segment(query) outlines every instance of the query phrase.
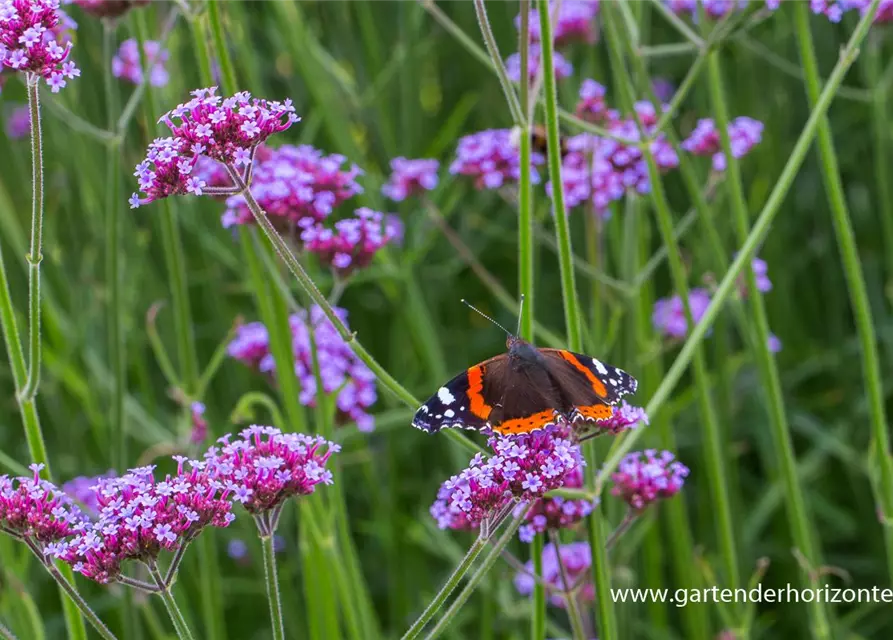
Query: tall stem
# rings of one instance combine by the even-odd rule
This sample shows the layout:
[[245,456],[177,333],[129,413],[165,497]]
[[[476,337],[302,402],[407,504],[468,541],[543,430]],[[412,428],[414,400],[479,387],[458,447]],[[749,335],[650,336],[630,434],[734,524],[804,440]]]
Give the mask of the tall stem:
[[29,264],[29,356],[27,382],[21,392],[22,399],[26,401],[33,400],[37,392],[40,378],[41,358],[40,292],[40,264],[42,260],[43,212],[43,180],[42,139],[39,94],[39,76],[30,72],[26,77],[31,129],[32,181],[32,206],[30,250],[26,258]]
[[541,640],[545,637],[546,617],[546,595],[544,586],[542,582],[543,572],[544,533],[537,533],[531,545],[531,554],[533,563],[534,575],[533,600],[533,612],[531,626],[531,640]]
[[175,600],[171,591],[171,585],[165,583],[163,578],[156,565],[153,561],[147,565],[154,582],[159,589],[158,594],[161,598],[163,602],[180,640],[193,640],[193,636],[184,617]]
[[270,611],[273,636],[274,640],[284,640],[285,636],[281,601],[278,582],[276,560],[272,534],[260,537],[263,553],[266,587]]
[[57,569],[50,561],[45,564],[48,571],[60,587],[77,607],[86,619],[94,628],[101,637],[107,640],[117,640],[116,636],[107,627],[90,607],[77,590]]
[[520,0],[520,15],[521,19],[519,41],[519,47],[521,62],[520,106],[523,119],[518,125],[520,129],[519,151],[520,159],[520,169],[518,199],[518,225],[519,288],[524,300],[520,321],[520,337],[529,341],[533,339],[534,298],[534,272],[533,209],[533,197],[530,166],[531,156],[528,54],[530,0]]

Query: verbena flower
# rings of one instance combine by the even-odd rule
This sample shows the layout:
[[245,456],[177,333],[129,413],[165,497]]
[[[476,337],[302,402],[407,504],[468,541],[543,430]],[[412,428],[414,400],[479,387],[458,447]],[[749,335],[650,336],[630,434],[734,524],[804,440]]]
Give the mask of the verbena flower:
[[780,339],[774,334],[770,333],[767,342],[768,349],[773,353],[779,352],[782,348],[782,343]]
[[[497,189],[505,184],[518,181],[520,176],[520,157],[518,147],[513,143],[511,130],[505,129],[491,129],[464,136],[459,141],[456,153],[456,158],[448,168],[451,175],[461,175],[474,178],[476,189]],[[538,183],[540,178],[535,166],[544,164],[545,159],[541,153],[532,152],[530,175],[532,183]]]
[[193,402],[190,406],[191,422],[192,428],[190,434],[190,443],[195,444],[200,444],[206,440],[208,433],[208,423],[204,416],[206,409],[205,405],[200,402]]
[[[134,39],[128,39],[123,42],[112,60],[112,72],[115,77],[121,78],[137,85],[141,84],[143,80],[143,64],[138,46],[138,42]],[[144,41],[143,46],[143,51],[146,57],[146,64],[149,68],[149,85],[156,87],[163,87],[169,82],[169,75],[165,67],[170,54],[166,49],[162,49],[160,43],[153,41]]]
[[663,102],[669,102],[673,97],[676,91],[676,88],[672,82],[666,78],[660,77],[652,79],[652,88],[654,93],[659,100]]
[[[695,155],[712,156],[712,166],[715,171],[724,171],[726,167],[726,158],[721,149],[721,140],[713,119],[701,119],[688,138],[682,142],[681,147]],[[748,117],[738,117],[729,123],[728,129],[730,140],[732,155],[736,159],[744,156],[762,140],[763,123]]]
[[73,2],[79,6],[87,13],[99,18],[114,18],[122,15],[131,9],[150,4],[151,0],[73,0]]
[[471,460],[469,467],[443,484],[430,511],[441,529],[450,528],[466,529],[479,527],[484,520],[513,504],[515,500],[527,502],[541,497],[549,490],[561,487],[570,472],[585,464],[578,446],[567,439],[546,431],[542,431],[515,437],[492,438],[488,441],[495,454],[485,459],[480,453]]
[[438,183],[439,160],[431,159],[407,159],[403,157],[396,157],[389,162],[392,172],[387,182],[382,188],[382,194],[394,201],[402,201],[412,195],[434,189]]
[[772,289],[772,283],[768,276],[768,266],[766,262],[759,258],[752,258],[751,267],[755,277],[757,289],[761,292],[765,293]]
[[659,499],[672,497],[681,490],[685,479],[689,474],[689,468],[675,460],[674,454],[668,451],[658,451],[649,449],[642,452],[634,452],[627,455],[620,463],[611,478],[614,485],[611,490],[611,494],[624,500],[632,509],[640,511]]
[[840,21],[845,11],[851,8],[846,0],[810,0],[810,9],[814,14],[825,15],[831,22],[836,23]]
[[129,559],[153,564],[162,550],[174,551],[189,543],[208,526],[227,527],[234,519],[228,494],[229,490],[209,472],[207,463],[176,456],[177,472],[157,482],[154,476],[154,465],[131,470],[120,478],[106,478],[99,481],[97,489],[99,518],[96,522],[77,525],[75,537],[52,548],[54,556],[72,565],[73,570],[99,583],[114,582],[121,574],[122,564]]
[[78,503],[83,509],[84,514],[92,519],[98,517],[100,508],[98,499],[97,490],[100,481],[107,478],[112,478],[116,476],[115,470],[110,470],[105,474],[91,477],[83,476],[76,477],[62,485],[61,490],[70,498]]
[[191,175],[199,156],[205,156],[236,169],[248,167],[255,149],[270,136],[287,129],[298,120],[290,100],[273,102],[252,98],[248,92],[241,92],[225,99],[216,95],[216,87],[192,91],[193,99],[177,107],[160,118],[171,130],[173,136],[157,139],[151,143],[145,160],[136,166],[135,174],[139,180],[140,190],[147,195],[141,199],[135,192],[130,199],[131,208],[135,208],[164,197],[186,194],[201,195],[207,184],[201,177]]
[[72,79],[80,75],[75,63],[69,60],[72,44],[64,34],[64,28],[68,26],[67,17],[59,8],[59,0],[0,0],[0,67],[15,71],[34,74],[44,79],[54,94],[67,85],[66,79]]
[[[555,11],[556,4],[553,0],[549,2],[550,15],[552,19],[553,39],[555,46],[560,46],[576,40],[591,43],[596,40],[596,29],[594,21],[599,9],[599,0],[562,0],[556,16]],[[539,14],[537,9],[531,9],[529,15],[529,37],[531,42],[541,42]],[[520,30],[521,15],[515,17],[515,26]]]
[[403,236],[403,226],[399,218],[391,214],[384,214],[365,207],[355,210],[356,217],[338,220],[331,229],[322,223],[305,220],[301,223],[300,239],[304,250],[317,256],[323,265],[331,267],[340,275],[345,277],[357,269],[367,266],[379,250],[389,243],[399,243]]
[[[321,151],[309,145],[285,145],[276,149],[269,149],[265,155],[256,159],[251,186],[251,192],[272,223],[280,228],[290,225],[298,225],[306,220],[320,221],[326,218],[344,201],[364,191],[355,179],[364,172],[354,164],[347,164],[347,158],[338,154],[326,155]],[[223,227],[245,224],[254,224],[255,220],[243,196],[237,195],[227,199],[227,209],[222,216]]]
[[[687,16],[695,20],[699,17],[699,4],[703,5],[704,13],[708,19],[720,19],[732,12],[743,9],[748,4],[748,0],[663,0],[668,7],[672,11],[678,15]],[[768,1],[767,5],[770,10],[778,7],[772,7]]]
[[624,399],[619,404],[614,406],[612,417],[606,420],[599,421],[596,426],[600,433],[608,433],[614,435],[621,433],[625,431],[635,429],[641,424],[649,425],[649,418],[643,407],[638,407],[628,404]]
[[584,79],[579,92],[579,100],[575,109],[577,117],[597,124],[613,122],[619,119],[618,111],[608,108],[605,98],[606,90],[604,86],[592,79]]
[[85,517],[71,499],[51,483],[38,477],[44,464],[33,464],[28,467],[34,474],[30,477],[17,477],[11,478],[7,475],[0,476],[0,532],[35,542],[42,549],[49,545],[57,543],[73,533],[85,522]]
[[[613,166],[615,171],[620,174],[621,181],[626,188],[641,194],[649,193],[651,188],[647,162],[641,149],[607,138],[602,138],[599,151]],[[650,148],[658,168],[662,172],[677,168],[679,163],[677,154],[664,135],[660,134],[651,144]],[[614,134],[624,139],[637,142],[641,140],[641,135],[635,120],[627,119],[612,124],[608,129]],[[651,122],[646,116],[647,122],[642,123],[645,127],[645,134],[650,136]]]
[[[605,155],[601,137],[583,133],[567,139],[568,152],[562,160],[562,177],[566,206],[571,209],[589,202],[595,212],[602,217],[607,217],[609,204],[623,198],[626,191],[621,175]],[[550,181],[546,186],[546,192],[551,198],[552,186]]]
[[[296,371],[301,387],[300,402],[305,406],[315,406],[317,399],[317,384],[313,369],[311,345],[308,324],[313,326],[323,390],[328,394],[336,393],[337,422],[355,421],[360,431],[368,432],[374,430],[374,417],[366,411],[377,399],[374,374],[353,352],[318,306],[312,306],[309,319],[305,310],[289,317]],[[238,327],[234,338],[227,348],[228,354],[249,366],[270,375],[275,379],[275,367],[269,344],[269,333],[262,323],[255,322]],[[343,322],[347,324],[347,311],[336,307],[335,312]]]
[[312,494],[318,484],[333,484],[332,472],[324,468],[331,455],[339,451],[341,446],[327,441],[320,436],[312,436],[296,433],[284,433],[274,427],[253,425],[241,431],[235,440],[230,433],[218,440],[222,447],[211,447],[205,455],[205,462],[209,471],[217,481],[223,484],[234,502],[238,502],[253,516],[273,511],[289,498]]
[[[676,295],[670,298],[659,299],[655,304],[652,316],[652,321],[656,330],[668,337],[679,339],[684,338],[689,330],[685,315],[683,303],[680,296]],[[710,303],[710,295],[707,290],[700,288],[692,288],[689,293],[689,304],[693,320],[696,324],[703,316]]]
[[[539,72],[541,55],[541,46],[537,43],[530,43],[528,51],[528,75],[532,83]],[[556,79],[561,79],[569,77],[573,74],[573,65],[569,62],[557,51],[553,51],[553,66]],[[521,78],[521,61],[519,52],[509,55],[505,62],[506,72],[510,80],[514,82],[520,82]]]
[[7,137],[11,139],[17,139],[29,136],[31,128],[30,125],[30,111],[28,105],[16,105],[8,110],[5,122],[5,129]]
[[[550,588],[549,602],[557,607],[566,608],[567,604],[564,592],[568,589],[575,590],[575,596],[581,602],[592,602],[596,595],[590,579],[592,563],[591,547],[585,541],[560,545],[558,552],[552,542],[544,545],[542,555],[542,579]],[[536,582],[534,578],[535,573],[532,559],[525,564],[525,571],[517,573],[514,579],[515,587],[521,595],[529,596],[533,593]],[[567,586],[563,579],[567,576]]]
[[[559,496],[539,498],[528,508],[525,516],[525,524],[520,527],[518,531],[519,538],[524,542],[532,542],[535,535],[546,531],[572,527],[591,513],[594,507],[598,504],[598,500],[570,499]],[[563,488],[583,488],[583,468],[579,466],[570,471],[565,477]]]

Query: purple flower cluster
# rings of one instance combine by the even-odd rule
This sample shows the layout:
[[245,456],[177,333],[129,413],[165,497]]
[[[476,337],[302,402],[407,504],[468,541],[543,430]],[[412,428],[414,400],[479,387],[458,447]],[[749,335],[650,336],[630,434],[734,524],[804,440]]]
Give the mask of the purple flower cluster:
[[[123,42],[112,60],[112,72],[115,77],[122,78],[136,85],[142,84],[143,78],[143,66],[137,40],[129,39]],[[160,43],[153,41],[145,41],[143,45],[143,51],[146,57],[146,63],[149,68],[149,85],[156,87],[163,87],[169,82],[169,75],[165,67],[170,53],[166,50],[162,49]]]
[[[549,1],[549,9],[553,25],[553,40],[555,46],[561,46],[573,41],[580,41],[591,43],[596,41],[596,29],[594,20],[599,10],[599,0],[562,0],[556,16],[555,9],[557,2]],[[536,9],[532,9],[529,14],[529,37],[531,42],[541,42],[539,14]],[[521,15],[515,17],[515,26],[520,29]]]
[[98,517],[100,507],[96,490],[100,481],[107,478],[112,478],[117,475],[113,470],[109,470],[106,474],[92,477],[80,476],[76,477],[62,485],[61,490],[70,498],[83,507],[84,513],[92,519]]
[[[724,171],[726,167],[726,158],[721,149],[721,140],[713,119],[701,119],[688,138],[682,142],[681,147],[695,155],[712,156],[712,166],[715,171]],[[728,130],[733,158],[741,158],[762,140],[763,123],[748,117],[738,117],[729,124]]]
[[[352,351],[319,307],[313,306],[309,318],[304,310],[290,317],[296,373],[301,385],[300,402],[306,406],[315,406],[317,398],[317,383],[313,370],[310,334],[308,325],[312,325],[324,391],[329,394],[337,392],[336,404],[338,411],[338,418],[341,422],[354,421],[360,431],[368,432],[374,430],[374,418],[366,411],[377,399],[374,374]],[[274,358],[270,352],[268,331],[261,323],[255,322],[240,326],[227,349],[229,355],[262,372],[275,376]],[[347,313],[345,309],[335,308],[336,313],[346,325]]]
[[[509,182],[516,182],[520,176],[520,158],[517,145],[513,143],[511,130],[506,129],[492,129],[482,131],[462,137],[457,146],[456,157],[449,169],[450,174],[467,176],[474,178],[476,189],[496,189]],[[535,166],[544,164],[545,159],[541,153],[533,152],[531,156],[531,181],[535,184],[539,182],[540,178]]]
[[25,137],[30,134],[30,113],[28,105],[18,105],[8,110],[5,120],[5,128],[7,137],[11,139],[17,139]]
[[[336,207],[346,200],[364,191],[355,179],[363,173],[356,165],[345,166],[346,158],[339,154],[325,155],[319,150],[309,145],[285,145],[279,148],[266,151],[263,156],[256,158],[251,185],[251,193],[277,227],[285,228],[291,225],[299,225],[305,220],[320,221],[328,217]],[[237,195],[227,199],[227,209],[222,216],[223,227],[254,223],[254,218],[243,196]]]
[[432,159],[407,159],[403,157],[396,157],[389,162],[392,172],[387,183],[382,188],[382,193],[391,200],[399,202],[415,194],[434,189],[438,183],[438,177],[439,161]]
[[606,420],[598,421],[597,426],[600,433],[607,434],[616,435],[625,431],[635,429],[641,424],[649,425],[649,418],[643,407],[638,407],[628,404],[625,400],[621,400],[620,404],[614,406],[612,417]]
[[[681,339],[685,337],[690,329],[686,320],[683,302],[678,294],[672,297],[660,299],[655,303],[652,317],[652,321],[657,331],[670,338]],[[693,322],[697,323],[703,316],[710,303],[710,294],[706,289],[696,288],[690,290],[688,300]]]
[[768,266],[766,262],[760,258],[754,257],[751,263],[751,268],[755,277],[757,290],[763,293],[769,292],[772,288],[772,284],[768,274]]
[[589,122],[599,124],[615,122],[619,119],[619,113],[615,110],[608,108],[605,98],[606,90],[603,85],[591,79],[584,79],[579,91],[579,100],[574,111],[578,117]]
[[44,464],[33,464],[29,467],[33,473],[33,477],[19,477],[11,478],[6,475],[0,476],[0,531],[16,537],[30,540],[39,544],[41,548],[59,541],[70,535],[85,522],[85,517],[68,496],[49,482],[40,479],[39,474]]
[[[741,10],[748,4],[748,0],[664,0],[664,4],[677,15],[690,17],[696,21],[699,15],[699,4],[703,6],[704,13],[708,19],[719,20],[734,11]],[[772,10],[776,9],[778,0],[767,0],[766,4],[768,9]]]
[[[826,16],[831,22],[836,23],[840,21],[845,13],[852,10],[858,10],[861,16],[866,13],[872,0],[810,0],[810,8],[814,14]],[[881,0],[877,13],[874,19],[874,24],[893,22],[893,0]]]
[[122,15],[131,9],[147,5],[152,1],[150,0],[73,0],[73,2],[79,6],[87,13],[100,18],[114,18]]
[[37,76],[44,78],[54,94],[67,85],[66,80],[79,76],[80,72],[72,61],[68,60],[72,45],[65,32],[71,24],[70,20],[59,8],[59,0],[0,0],[0,67]]
[[689,468],[675,460],[673,453],[666,451],[647,450],[643,452],[634,452],[627,455],[620,463],[611,477],[614,484],[611,490],[612,495],[621,497],[632,509],[640,511],[658,499],[671,497],[680,491],[689,472]]
[[147,195],[141,199],[135,192],[130,199],[131,208],[135,208],[161,198],[189,193],[200,196],[208,183],[197,175],[191,175],[200,156],[206,156],[235,169],[250,166],[255,149],[271,135],[285,130],[298,120],[290,100],[281,103],[252,98],[248,92],[241,92],[225,99],[216,95],[216,87],[192,91],[193,99],[162,116],[159,122],[164,122],[172,131],[171,137],[157,139],[150,145],[146,159],[136,166],[135,174],[139,180],[140,190]]
[[367,266],[379,250],[387,244],[401,242],[403,235],[403,224],[396,215],[385,214],[363,207],[356,210],[356,217],[342,219],[336,222],[333,229],[306,219],[301,224],[302,229],[300,236],[304,250],[317,256],[323,265],[331,267],[341,276],[345,277],[355,270]]
[[[556,496],[540,498],[530,506],[525,516],[526,524],[522,525],[518,532],[520,539],[525,542],[532,542],[535,535],[553,529],[569,528],[590,514],[599,500],[571,499]],[[583,467],[577,466],[565,476],[563,487],[568,488],[583,488]]]
[[[582,602],[592,602],[595,597],[595,591],[589,579],[592,562],[591,548],[586,541],[560,545],[558,552],[552,542],[544,545],[542,555],[542,579],[550,588],[549,602],[557,607],[566,608],[566,591],[575,590],[577,598]],[[533,593],[535,585],[533,561],[525,563],[525,571],[517,573],[514,579],[515,586],[521,595],[529,596]],[[568,584],[563,580],[566,575]]]
[[[541,47],[539,43],[530,43],[528,51],[528,75],[531,82],[535,79],[539,72],[541,61]],[[568,61],[557,51],[553,51],[553,66],[556,79],[561,79],[569,77],[573,74],[573,65]],[[513,53],[505,61],[506,72],[510,80],[514,82],[520,82],[521,78],[521,62],[520,53]]]
[[228,497],[230,490],[212,474],[208,463],[176,456],[177,470],[174,475],[167,474],[163,481],[155,481],[154,466],[132,469],[122,477],[101,479],[96,488],[99,516],[98,521],[76,523],[74,538],[48,545],[47,553],[73,565],[74,571],[100,583],[114,582],[121,573],[121,564],[127,560],[154,562],[161,550],[175,550],[190,542],[207,526],[227,527],[234,518]]
[[569,440],[547,431],[542,431],[509,438],[490,438],[489,443],[495,454],[485,460],[480,453],[471,460],[469,467],[443,484],[430,511],[441,529],[451,528],[460,529],[477,528],[486,519],[512,504],[512,499],[526,502],[539,498],[548,491],[563,486],[568,474],[584,464],[579,447]]
[[284,433],[275,427],[252,425],[241,432],[240,437],[230,442],[231,434],[220,438],[221,448],[211,447],[205,455],[205,464],[215,479],[226,487],[226,491],[251,514],[258,515],[273,511],[289,498],[313,493],[317,484],[333,484],[332,472],[324,468],[331,455],[340,451],[340,446],[327,441],[321,437],[294,433]]
[[207,439],[208,431],[208,423],[204,416],[206,409],[205,405],[200,402],[193,402],[190,406],[191,421],[190,444],[200,444]]

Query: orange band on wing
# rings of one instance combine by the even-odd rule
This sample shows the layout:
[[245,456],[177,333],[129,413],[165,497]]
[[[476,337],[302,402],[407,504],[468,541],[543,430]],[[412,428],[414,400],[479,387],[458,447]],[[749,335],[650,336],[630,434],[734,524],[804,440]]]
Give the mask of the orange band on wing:
[[607,420],[613,416],[613,409],[610,405],[602,404],[596,404],[596,405],[576,407],[576,412],[586,419],[598,421]]
[[478,365],[467,369],[468,385],[468,395],[471,413],[480,418],[486,420],[492,411],[492,407],[486,403],[482,393],[483,389],[483,375],[484,371],[482,366]]
[[553,410],[549,409],[523,418],[518,418],[507,420],[497,425],[492,425],[492,430],[502,435],[511,435],[524,434],[539,430],[543,428],[548,424],[553,423],[555,419]]
[[602,398],[607,397],[607,391],[604,385],[592,371],[583,364],[570,352],[563,350],[558,350],[559,355],[586,376],[596,394]]

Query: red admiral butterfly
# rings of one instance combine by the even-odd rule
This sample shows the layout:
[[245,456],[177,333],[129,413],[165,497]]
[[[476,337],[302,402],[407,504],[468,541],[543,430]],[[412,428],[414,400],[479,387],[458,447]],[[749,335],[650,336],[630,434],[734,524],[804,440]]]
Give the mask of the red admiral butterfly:
[[480,311],[470,307],[502,328],[508,335],[506,343],[508,351],[471,367],[450,380],[417,410],[412,425],[432,434],[442,428],[489,429],[501,435],[523,434],[542,429],[560,416],[572,422],[583,421],[593,422],[611,418],[614,406],[624,394],[636,392],[637,381],[626,372],[602,363],[593,357],[560,349],[538,348],[512,334]]

